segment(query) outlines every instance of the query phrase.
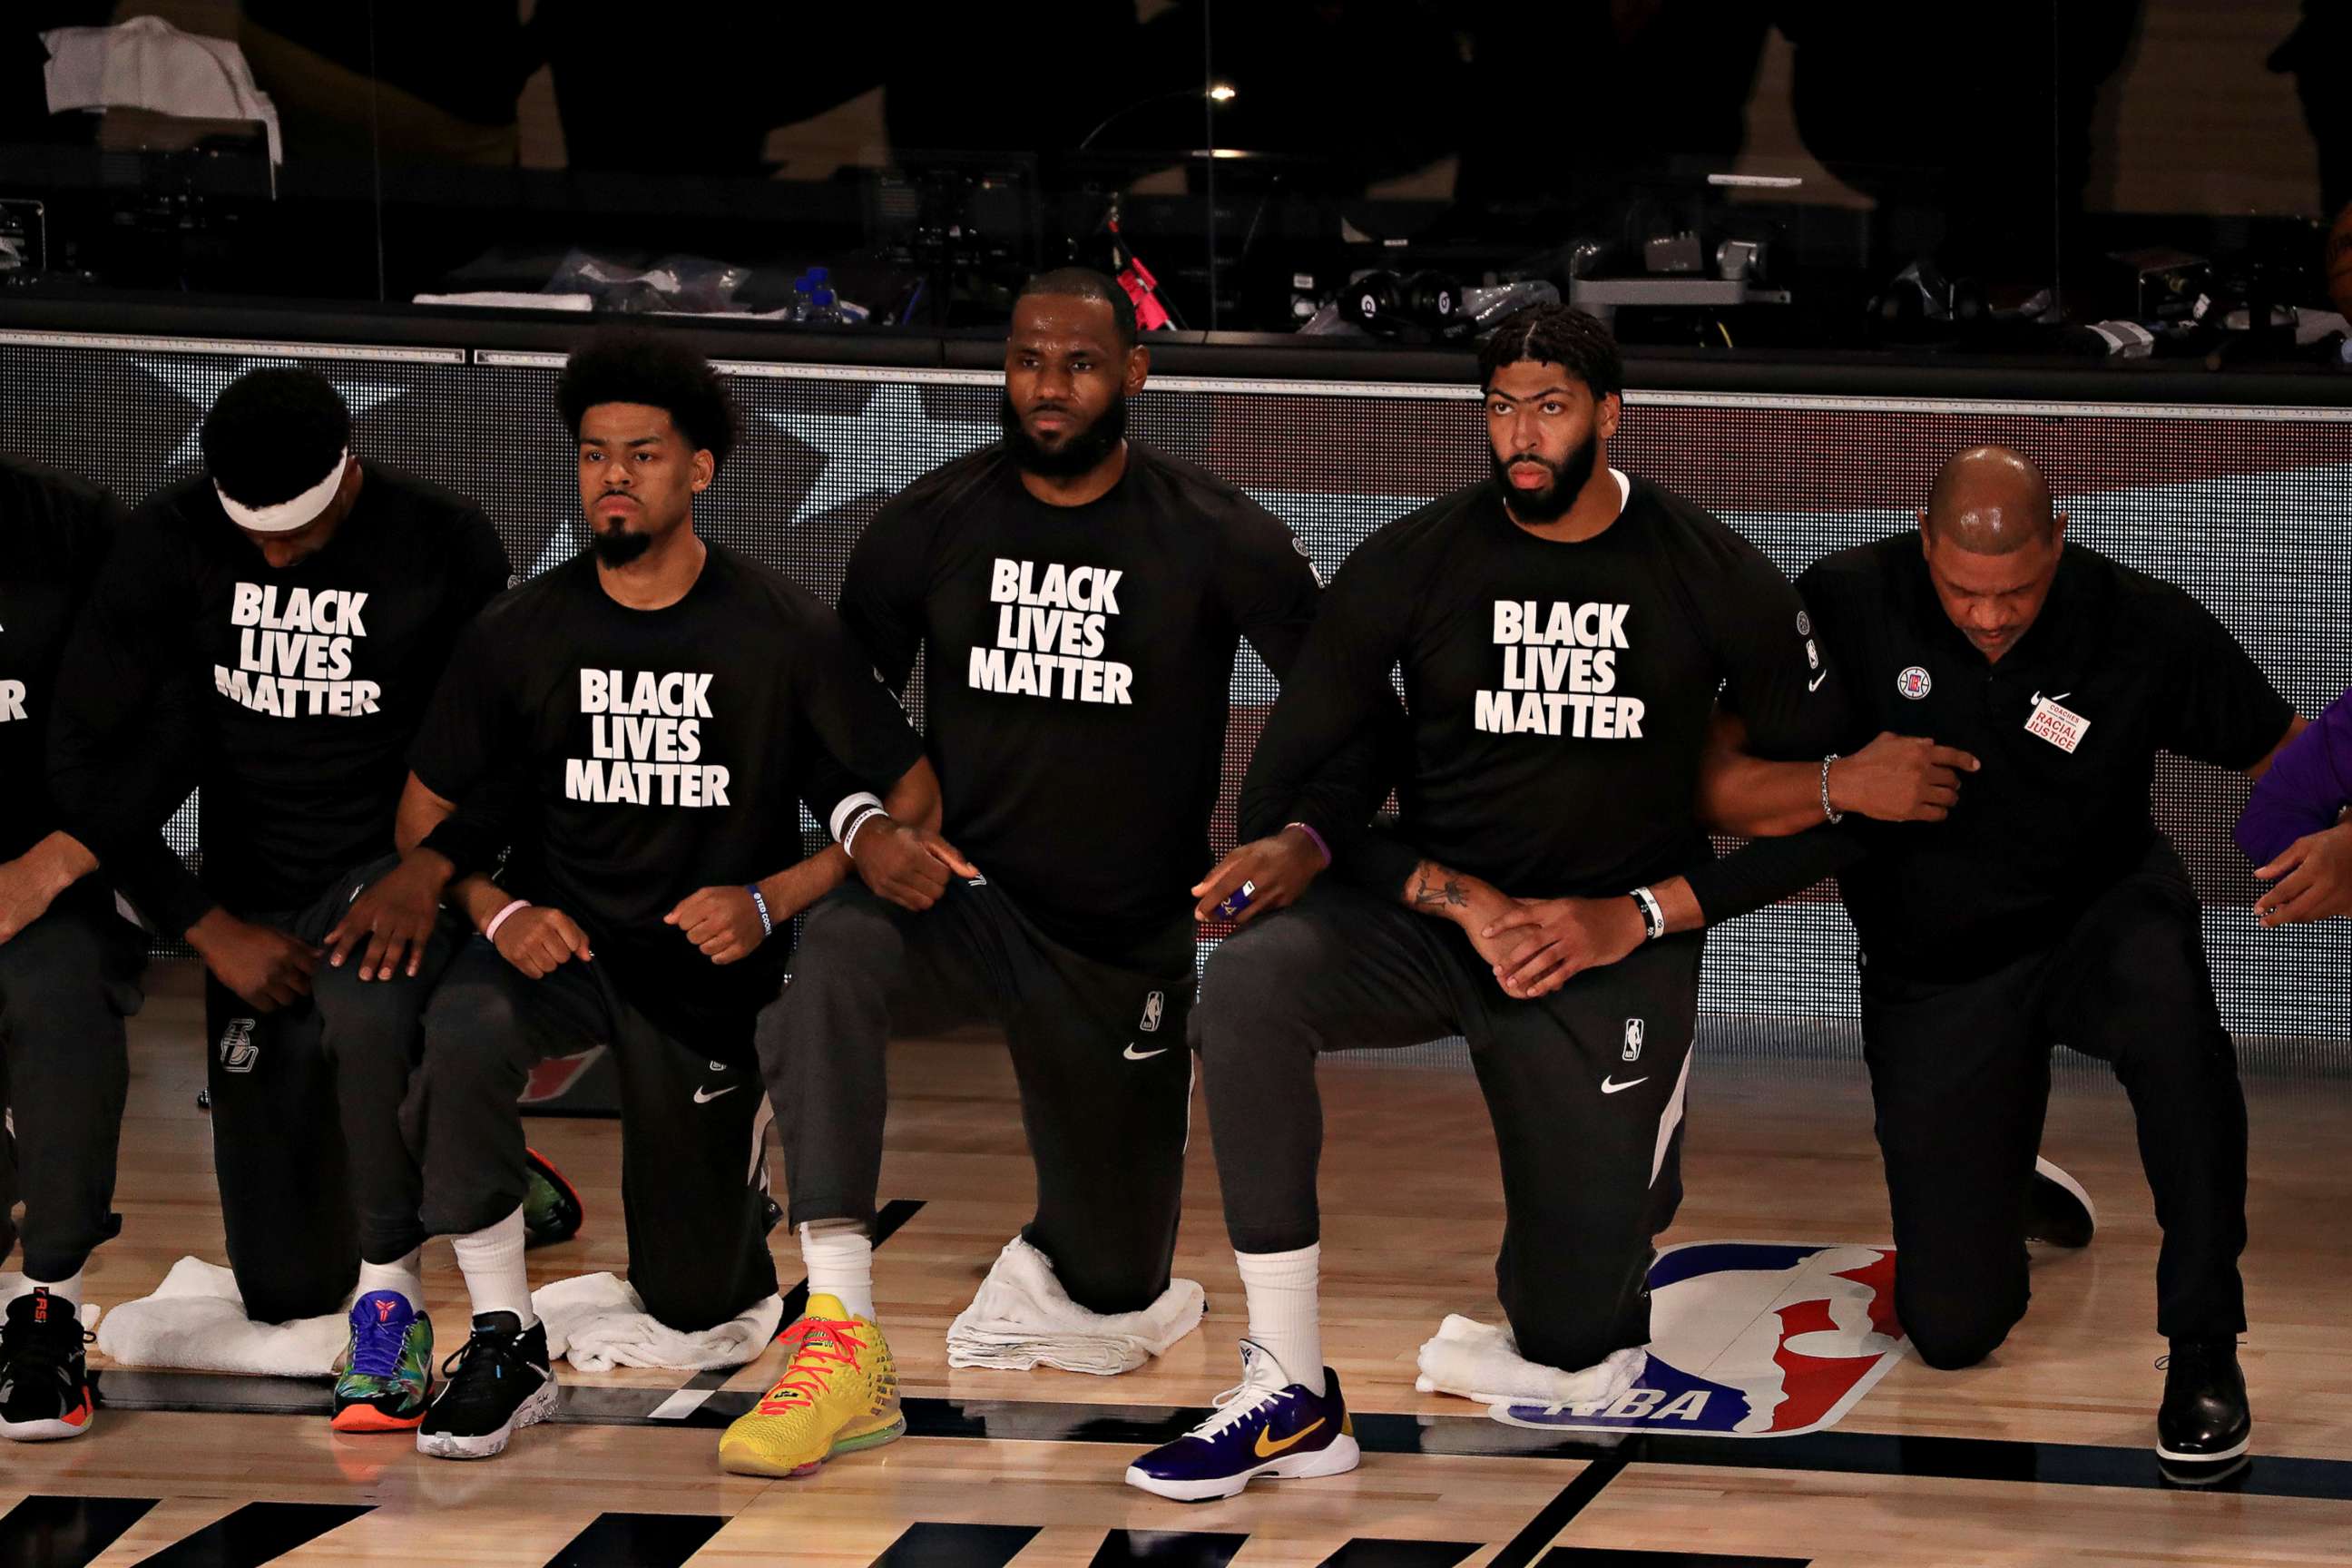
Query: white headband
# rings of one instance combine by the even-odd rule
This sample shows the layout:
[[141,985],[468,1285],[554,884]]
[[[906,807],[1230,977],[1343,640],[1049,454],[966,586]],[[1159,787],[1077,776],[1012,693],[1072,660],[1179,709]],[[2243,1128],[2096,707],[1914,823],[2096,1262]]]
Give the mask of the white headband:
[[215,479],[214,488],[226,514],[243,529],[268,533],[289,532],[310,523],[325,510],[339,490],[351,459],[346,447],[328,475],[314,486],[287,500],[261,507],[247,506],[231,499]]

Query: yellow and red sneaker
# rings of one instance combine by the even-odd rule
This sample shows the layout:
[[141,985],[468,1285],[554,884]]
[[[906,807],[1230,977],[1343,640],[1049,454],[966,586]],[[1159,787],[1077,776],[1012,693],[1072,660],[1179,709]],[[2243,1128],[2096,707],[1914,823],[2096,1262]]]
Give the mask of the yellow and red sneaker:
[[894,1361],[878,1327],[871,1320],[851,1316],[837,1297],[821,1294],[810,1297],[805,1313],[778,1336],[790,1353],[785,1371],[755,1408],[736,1420],[723,1435],[719,1450],[722,1469],[740,1474],[778,1477],[805,1475],[838,1455],[887,1444],[905,1434]]
[[0,1327],[0,1436],[17,1441],[48,1441],[79,1436],[90,1427],[94,1405],[84,1354],[86,1337],[72,1303],[52,1297],[46,1289],[37,1289],[8,1302],[4,1327]]

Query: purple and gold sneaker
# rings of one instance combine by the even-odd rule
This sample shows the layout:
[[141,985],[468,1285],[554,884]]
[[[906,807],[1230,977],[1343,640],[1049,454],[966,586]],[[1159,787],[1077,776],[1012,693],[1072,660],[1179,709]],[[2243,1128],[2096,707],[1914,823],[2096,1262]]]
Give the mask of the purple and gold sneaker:
[[1289,1374],[1262,1345],[1242,1340],[1243,1383],[1218,1397],[1214,1413],[1189,1433],[1139,1458],[1125,1473],[1129,1485],[1179,1501],[1204,1501],[1238,1495],[1253,1478],[1300,1479],[1338,1475],[1356,1468],[1361,1458],[1335,1373],[1324,1369],[1326,1393],[1318,1394],[1289,1380]]

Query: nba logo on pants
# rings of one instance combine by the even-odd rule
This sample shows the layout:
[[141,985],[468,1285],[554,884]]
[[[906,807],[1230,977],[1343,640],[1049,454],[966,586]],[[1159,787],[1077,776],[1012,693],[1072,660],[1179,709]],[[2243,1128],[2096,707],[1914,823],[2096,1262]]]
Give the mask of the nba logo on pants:
[[1507,1424],[1547,1429],[1685,1432],[1736,1436],[1792,1436],[1833,1426],[1900,1358],[1906,1347],[1894,1311],[1894,1250],[1888,1247],[1703,1241],[1668,1248],[1649,1270],[1654,1335],[1647,1367],[1633,1386],[1604,1406],[1496,1405],[1490,1413]]

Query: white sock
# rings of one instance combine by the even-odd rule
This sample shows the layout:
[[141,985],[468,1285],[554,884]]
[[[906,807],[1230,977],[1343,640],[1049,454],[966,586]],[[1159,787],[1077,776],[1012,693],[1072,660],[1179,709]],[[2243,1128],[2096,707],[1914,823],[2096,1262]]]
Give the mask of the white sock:
[[1249,1323],[1248,1337],[1272,1354],[1291,1381],[1319,1395],[1325,1392],[1318,1313],[1319,1243],[1300,1249],[1274,1253],[1234,1253],[1244,1289]]
[[876,1317],[873,1279],[873,1244],[863,1225],[846,1218],[803,1223],[799,1228],[802,1257],[810,1295],[830,1294],[840,1300],[850,1315],[874,1321]]
[[514,1312],[524,1330],[539,1321],[532,1308],[524,1259],[525,1234],[522,1211],[520,1207],[490,1226],[453,1239],[453,1247],[470,1298],[470,1310],[476,1315],[499,1311]]
[[83,1270],[78,1270],[68,1278],[57,1281],[44,1281],[26,1277],[21,1294],[29,1295],[37,1290],[46,1289],[55,1300],[70,1303],[77,1316],[83,1302]]
[[362,1296],[374,1291],[393,1291],[400,1294],[413,1310],[422,1310],[424,1299],[421,1279],[421,1247],[392,1262],[380,1264],[362,1260],[356,1294]]

